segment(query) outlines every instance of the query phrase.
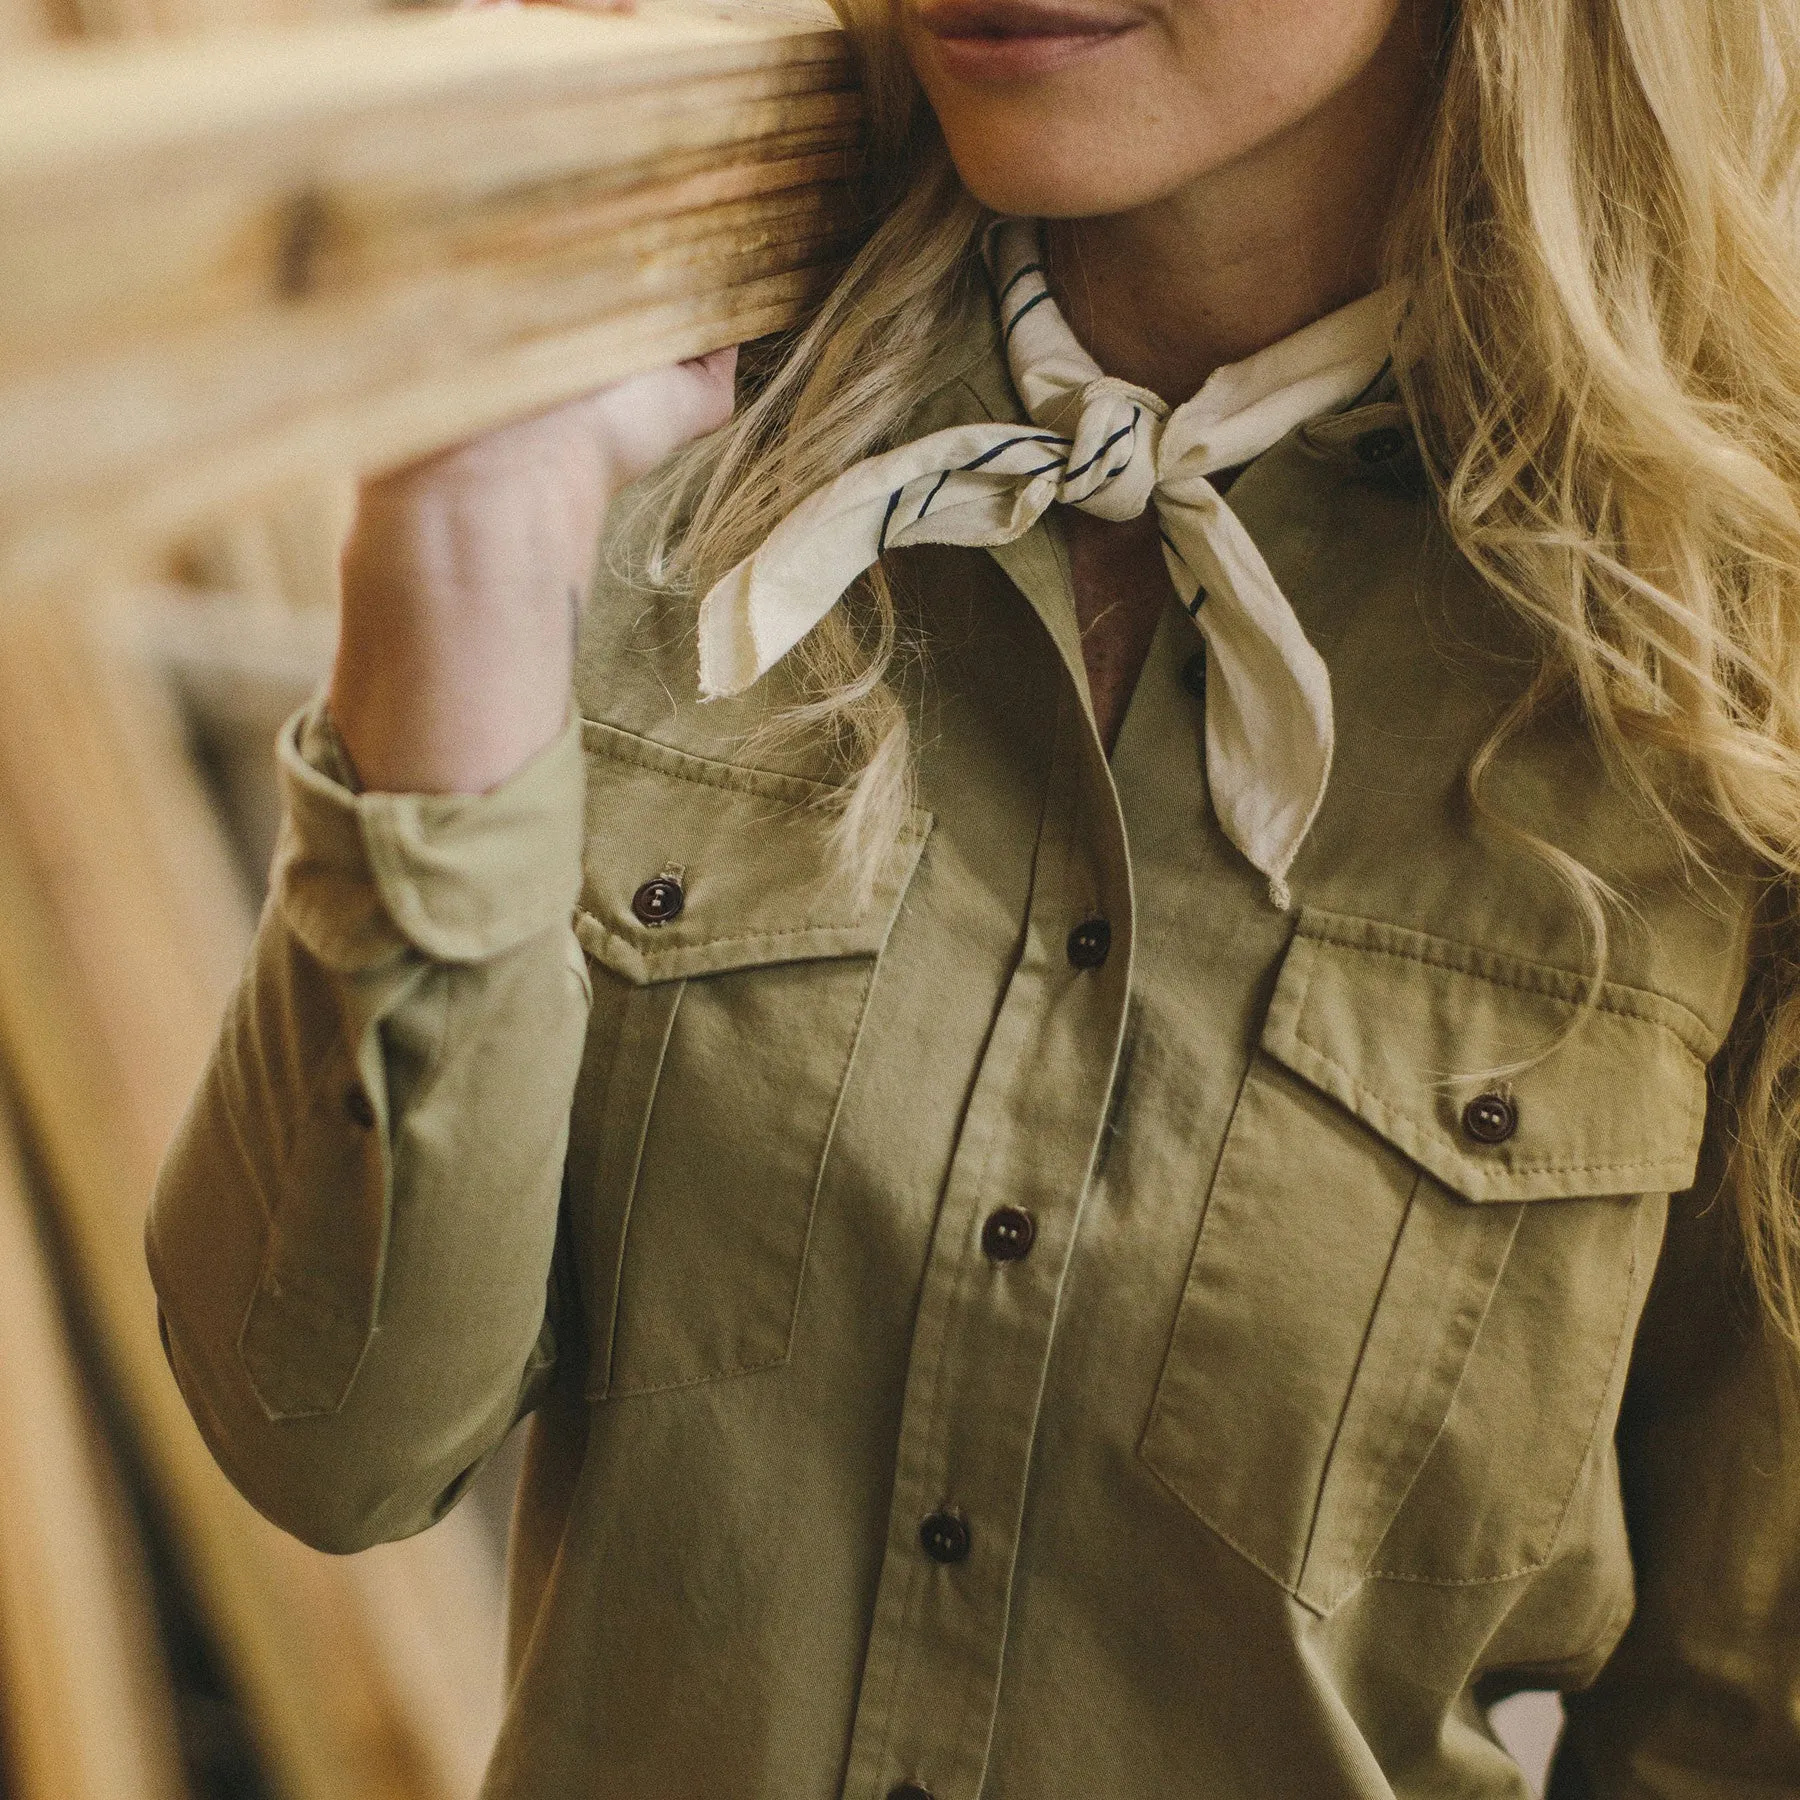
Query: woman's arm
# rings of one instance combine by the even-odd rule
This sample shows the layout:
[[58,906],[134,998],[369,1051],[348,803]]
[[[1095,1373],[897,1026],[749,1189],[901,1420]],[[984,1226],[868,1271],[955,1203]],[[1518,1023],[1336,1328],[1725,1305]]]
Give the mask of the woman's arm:
[[1551,1782],[1552,1800],[1744,1800],[1800,1792],[1800,1358],[1770,1328],[1745,1276],[1738,1229],[1715,1155],[1709,1151],[1700,1187],[1675,1200],[1659,1275],[1638,1339],[1618,1440],[1638,1591],[1635,1620],[1594,1687],[1568,1700],[1569,1726]]
[[173,1366],[204,1435],[243,1493],[277,1522],[318,1546],[343,1551],[416,1530],[436,1519],[529,1401],[558,1354],[551,1285],[563,1152],[588,1011],[585,966],[571,931],[584,828],[582,753],[569,713],[575,615],[589,584],[608,495],[729,412],[733,358],[726,354],[622,386],[482,439],[369,487],[346,559],[343,634],[329,699],[287,729],[280,750],[288,810],[268,908],[217,1049],[163,1170],[146,1237]]
[[686,442],[724,423],[731,410],[736,351],[627,381],[539,417],[507,426],[366,487],[344,562],[343,629],[329,697],[331,715],[363,782],[369,789],[427,793],[480,793],[497,786],[555,738],[567,719],[576,623],[591,585],[607,500]]

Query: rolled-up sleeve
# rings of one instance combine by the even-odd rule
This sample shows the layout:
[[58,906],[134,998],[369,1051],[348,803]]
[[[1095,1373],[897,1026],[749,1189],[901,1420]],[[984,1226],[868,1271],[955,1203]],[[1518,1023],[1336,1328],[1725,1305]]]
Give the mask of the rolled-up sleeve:
[[1707,1181],[1675,1203],[1658,1280],[1639,1338],[1618,1440],[1638,1593],[1635,1619],[1595,1686],[1568,1701],[1569,1725],[1551,1785],[1554,1800],[1754,1800],[1800,1793],[1800,1363],[1761,1315],[1743,1268],[1741,1237],[1711,1156]]
[[588,1007],[585,967],[571,927],[584,831],[582,757],[576,724],[501,787],[477,797],[361,793],[320,703],[285,728],[278,748],[287,811],[268,904],[210,1064],[164,1165],[150,1214],[146,1244],[175,1375],[213,1452],[248,1498],[281,1525],[322,1548],[350,1549],[417,1530],[441,1515],[469,1472],[497,1444],[555,1363],[558,1320],[553,1272],[562,1166]]

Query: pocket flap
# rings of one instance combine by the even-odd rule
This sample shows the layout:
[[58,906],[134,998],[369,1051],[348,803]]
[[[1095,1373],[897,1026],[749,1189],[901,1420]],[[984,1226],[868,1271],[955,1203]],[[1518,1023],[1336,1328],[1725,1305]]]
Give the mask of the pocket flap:
[[[1706,1106],[1705,1062],[1717,1048],[1698,1016],[1651,991],[1607,982],[1584,1014],[1589,981],[1571,971],[1376,922],[1306,909],[1284,960],[1262,1038],[1263,1050],[1342,1104],[1442,1182],[1471,1201],[1495,1201],[1681,1191],[1694,1180]],[[1467,1123],[1469,1103],[1484,1094],[1504,1103],[1474,1116],[1475,1130]]]
[[[836,865],[823,784],[696,757],[605,724],[583,721],[583,744],[587,762],[586,845],[576,933],[589,956],[626,979],[641,984],[708,974],[739,967],[878,953],[891,927],[933,821],[917,808],[870,896],[861,898]],[[645,884],[661,878],[676,885],[680,909],[661,923],[645,923],[633,905]]]

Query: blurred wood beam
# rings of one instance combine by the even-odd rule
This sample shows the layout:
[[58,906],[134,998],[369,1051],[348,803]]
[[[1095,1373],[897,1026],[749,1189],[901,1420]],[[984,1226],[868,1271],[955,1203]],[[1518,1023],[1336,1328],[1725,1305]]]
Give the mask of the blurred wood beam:
[[63,0],[77,8],[81,32],[89,36],[139,38],[262,25],[278,25],[322,18],[352,16],[373,10],[380,0]]
[[794,325],[817,294],[841,245],[860,110],[843,37],[814,0],[762,5],[646,0],[638,15],[595,17],[536,7],[367,19],[150,46],[77,46],[12,56],[0,78],[0,590],[29,591],[315,474],[376,469],[649,366]]
[[[137,1447],[200,1613],[244,1703],[271,1787],[282,1800],[467,1800],[499,1714],[498,1619],[490,1568],[455,1529],[356,1560],[320,1557],[260,1518],[230,1487],[201,1442],[165,1365],[140,1238],[155,1169],[201,1069],[249,938],[250,911],[159,685],[120,645],[103,611],[40,603],[0,611],[0,1047],[44,1159],[64,1240],[105,1373],[138,1437]],[[420,1662],[416,1643],[436,1633],[434,1659]]]
[[300,483],[250,510],[235,512],[187,538],[174,553],[171,570],[181,581],[215,595],[232,595],[252,607],[335,613],[339,592],[339,557],[354,513],[356,492],[350,478],[319,477]]
[[0,1404],[0,1694],[4,1700],[7,1769],[0,1787],[16,1800],[178,1800],[187,1793],[140,1535],[65,1326],[52,1269],[29,1198],[8,1107],[0,1096]]
[[[330,605],[335,599],[337,559],[353,484],[344,476],[308,482],[272,505],[231,517],[176,552],[175,562],[196,566],[205,582],[266,604]],[[347,17],[377,10],[382,0],[0,0],[0,53],[72,38],[149,38],[222,29]]]
[[51,0],[0,0],[0,54],[9,54],[56,37],[71,35],[80,28],[76,17]]

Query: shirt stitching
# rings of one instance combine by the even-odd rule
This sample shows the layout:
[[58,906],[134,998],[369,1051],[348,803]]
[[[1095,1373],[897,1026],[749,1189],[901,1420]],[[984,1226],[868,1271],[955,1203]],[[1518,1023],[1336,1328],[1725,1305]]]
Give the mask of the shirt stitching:
[[[1468,946],[1468,960],[1462,960],[1448,952],[1367,942],[1309,921],[1300,927],[1303,938],[1357,954],[1388,957],[1452,971],[1496,985],[1577,1004],[1580,996],[1566,991],[1571,986],[1586,990],[1586,978],[1554,967],[1525,965],[1512,971],[1496,971],[1470,966],[1475,959],[1503,956],[1514,962],[1511,954]],[[1709,1058],[1711,1036],[1704,1021],[1681,1002],[1652,990],[1632,990],[1620,984],[1603,983],[1593,1002],[1596,1010],[1636,1019],[1666,1029],[1702,1065]],[[1664,1006],[1681,1019],[1681,1026],[1657,1015]]]
[[[1440,1140],[1449,1136],[1444,1126],[1398,1109],[1358,1082],[1352,1072],[1318,1045],[1302,1037],[1296,1029],[1295,1040],[1343,1078],[1357,1105],[1380,1115],[1381,1121],[1401,1124]],[[1653,1172],[1676,1167],[1680,1159],[1638,1159],[1623,1161],[1578,1161],[1515,1158],[1494,1166],[1499,1175]],[[1484,1167],[1459,1151],[1459,1159],[1473,1171]],[[1691,1119],[1697,1109],[1690,1103],[1685,1116]]]

